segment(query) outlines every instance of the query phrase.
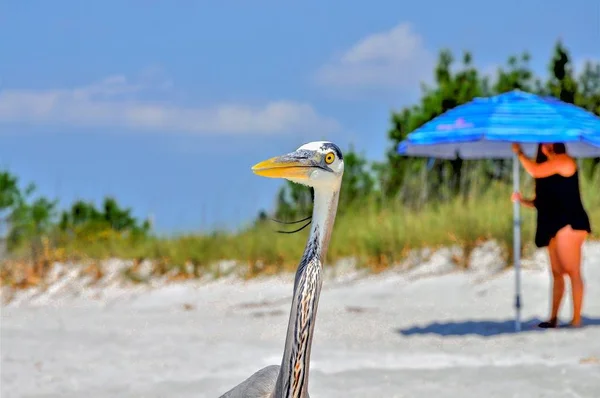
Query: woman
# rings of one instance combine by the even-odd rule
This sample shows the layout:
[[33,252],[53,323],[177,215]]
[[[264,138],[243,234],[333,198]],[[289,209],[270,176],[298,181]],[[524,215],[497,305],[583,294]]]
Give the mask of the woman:
[[558,326],[558,312],[564,291],[564,275],[568,275],[571,281],[573,300],[573,316],[570,326],[575,327],[581,326],[581,312],[584,290],[584,285],[581,272],[581,252],[583,242],[591,231],[590,221],[581,201],[577,165],[574,159],[567,155],[564,143],[546,143],[538,145],[538,155],[536,161],[526,158],[518,144],[513,144],[512,149],[516,153],[524,169],[536,180],[536,197],[530,200],[522,198],[519,192],[513,194],[513,201],[517,201],[527,207],[536,208],[538,212],[535,242],[537,247],[548,247],[553,280],[551,316],[549,320],[538,325],[543,328],[554,328]]

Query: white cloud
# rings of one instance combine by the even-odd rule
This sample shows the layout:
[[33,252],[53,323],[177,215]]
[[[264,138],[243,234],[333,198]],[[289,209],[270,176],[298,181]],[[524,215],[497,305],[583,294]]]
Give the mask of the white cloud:
[[340,129],[336,120],[319,115],[310,104],[283,100],[269,102],[261,106],[252,106],[234,103],[218,104],[211,107],[186,107],[163,101],[143,101],[139,99],[153,92],[168,90],[172,84],[166,80],[156,80],[156,74],[151,71],[143,75],[141,82],[131,83],[122,75],[110,76],[99,82],[85,86],[66,89],[33,90],[19,89],[0,89],[0,122],[46,125],[106,127],[117,127],[137,130],[198,133],[204,134],[221,133],[241,134],[248,133],[274,134],[283,133],[330,133]]
[[372,89],[418,89],[421,81],[430,77],[435,60],[434,55],[425,48],[422,37],[413,31],[412,26],[408,23],[401,23],[388,31],[372,34],[360,40],[347,50],[319,69],[316,75],[316,81],[323,85],[345,88]]

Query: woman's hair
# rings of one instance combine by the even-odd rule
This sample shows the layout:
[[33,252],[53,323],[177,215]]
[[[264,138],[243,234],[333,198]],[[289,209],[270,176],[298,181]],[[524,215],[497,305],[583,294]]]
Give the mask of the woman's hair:
[[[564,143],[552,143],[552,152],[554,152],[554,154],[565,154],[566,152],[566,147]],[[544,154],[542,150],[542,145],[544,144],[538,144],[536,156],[536,163],[542,163],[548,160],[546,155]]]
[[564,143],[553,143],[553,152],[556,154],[565,154],[566,152],[566,147]]
[[[543,153],[542,148],[543,144],[539,143],[537,147],[536,157],[535,162],[539,164],[544,162],[548,160],[547,156]],[[552,151],[556,154],[562,154],[566,153],[566,147],[564,143],[552,143]],[[536,194],[536,198],[537,196],[539,187],[540,179],[538,178],[534,178],[534,183]]]
[[540,143],[537,147],[536,158],[535,160],[537,164],[542,163],[548,160],[546,155],[544,154],[542,150],[542,145],[544,145]]

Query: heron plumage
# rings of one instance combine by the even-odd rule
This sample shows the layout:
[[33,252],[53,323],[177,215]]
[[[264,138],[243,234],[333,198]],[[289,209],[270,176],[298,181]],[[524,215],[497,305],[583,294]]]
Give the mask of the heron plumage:
[[308,381],[313,334],[322,283],[322,262],[325,258],[335,219],[344,167],[341,150],[333,143],[322,141],[305,144],[292,153],[259,163],[253,169],[256,173],[269,177],[282,178],[310,186],[314,189],[313,209],[311,230],[295,276],[294,286],[284,350],[281,364],[266,367],[255,373],[238,385],[224,394],[219,398],[309,398],[308,389]]

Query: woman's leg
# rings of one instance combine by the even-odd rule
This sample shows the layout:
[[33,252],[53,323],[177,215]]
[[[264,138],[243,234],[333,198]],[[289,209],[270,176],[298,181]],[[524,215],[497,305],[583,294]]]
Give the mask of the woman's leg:
[[573,318],[571,324],[573,326],[579,326],[581,323],[581,313],[584,291],[584,284],[581,269],[581,253],[582,245],[587,235],[587,231],[573,230],[569,225],[559,230],[556,236],[556,244],[559,261],[564,271],[569,277],[571,281],[573,306]]
[[558,314],[564,293],[564,276],[565,272],[561,265],[558,255],[556,240],[556,238],[552,238],[548,247],[551,269],[553,281],[551,314],[549,322],[552,326],[556,327],[558,320]]

